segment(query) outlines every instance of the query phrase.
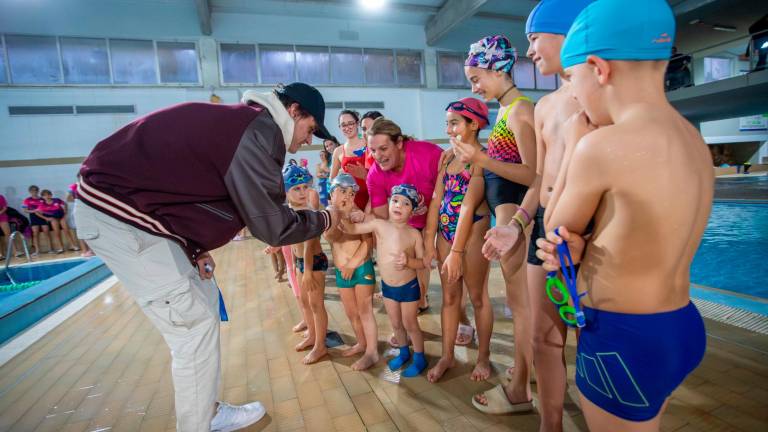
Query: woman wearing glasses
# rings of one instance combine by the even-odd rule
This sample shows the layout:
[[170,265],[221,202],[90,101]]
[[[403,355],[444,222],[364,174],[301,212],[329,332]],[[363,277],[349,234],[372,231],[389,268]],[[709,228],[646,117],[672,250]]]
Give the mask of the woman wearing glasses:
[[[456,155],[455,149],[451,148],[443,153],[424,232],[425,251],[424,258],[427,263],[437,256],[441,266],[440,274],[443,296],[441,313],[442,341],[442,357],[426,376],[430,382],[437,382],[449,367],[454,366],[454,345],[466,345],[472,342],[474,331],[466,315],[464,301],[468,290],[474,309],[478,340],[478,356],[477,363],[470,377],[474,381],[486,380],[490,374],[490,342],[493,320],[493,314],[488,293],[487,280],[490,265],[481,253],[485,233],[490,226],[489,210],[484,197],[483,169],[478,166],[462,162]],[[478,151],[485,151],[478,139],[479,131],[488,125],[488,107],[481,101],[473,97],[450,103],[446,109],[446,131],[452,142],[460,141],[472,146]]]
[[366,150],[366,146],[365,142],[359,135],[359,115],[356,111],[348,110],[343,110],[339,116],[339,127],[346,139],[345,143],[334,150],[330,178],[332,179],[336,177],[340,171],[346,172],[354,177],[359,189],[355,197],[355,203],[358,208],[365,210],[368,203],[369,197],[366,181],[368,170],[365,166]]

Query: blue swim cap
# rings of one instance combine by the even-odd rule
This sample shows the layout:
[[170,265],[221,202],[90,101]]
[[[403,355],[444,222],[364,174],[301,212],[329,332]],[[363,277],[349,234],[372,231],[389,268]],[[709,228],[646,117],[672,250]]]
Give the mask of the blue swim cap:
[[531,12],[528,17],[526,24],[526,34],[535,33],[546,33],[566,35],[578,14],[594,0],[542,0]]
[[351,188],[355,194],[359,191],[359,186],[351,175],[347,173],[342,172],[332,179],[329,186],[329,194],[332,194],[337,187]]
[[579,14],[569,31],[563,45],[561,53],[561,61],[563,69],[585,62],[588,55],[595,55],[606,60],[622,60],[635,61],[666,60],[670,57],[675,35],[675,19],[672,11],[666,0],[645,0],[637,1],[615,0],[598,0],[588,6]]
[[286,192],[295,186],[303,184],[308,184],[312,182],[312,176],[309,171],[302,167],[295,165],[287,165],[283,170],[284,187]]

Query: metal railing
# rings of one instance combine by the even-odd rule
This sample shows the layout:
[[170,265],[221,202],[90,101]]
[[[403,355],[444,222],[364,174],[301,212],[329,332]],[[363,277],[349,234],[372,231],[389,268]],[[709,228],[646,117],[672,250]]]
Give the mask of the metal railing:
[[27,262],[32,262],[31,257],[28,246],[26,240],[23,235],[20,231],[14,231],[8,238],[8,246],[6,252],[6,262],[4,267],[5,273],[9,278],[11,283],[15,285],[16,284],[9,269],[10,263],[13,256],[12,254],[14,249],[14,241],[17,236],[21,236],[21,240],[26,258],[27,258]]

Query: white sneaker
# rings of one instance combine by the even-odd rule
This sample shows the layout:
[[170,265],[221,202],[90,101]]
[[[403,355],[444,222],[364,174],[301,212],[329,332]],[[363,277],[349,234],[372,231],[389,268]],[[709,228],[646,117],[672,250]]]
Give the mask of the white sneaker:
[[212,420],[210,428],[212,432],[229,432],[239,430],[257,422],[266,415],[266,410],[260,402],[253,402],[245,405],[237,406],[228,404],[224,402],[219,402],[217,409],[216,414]]

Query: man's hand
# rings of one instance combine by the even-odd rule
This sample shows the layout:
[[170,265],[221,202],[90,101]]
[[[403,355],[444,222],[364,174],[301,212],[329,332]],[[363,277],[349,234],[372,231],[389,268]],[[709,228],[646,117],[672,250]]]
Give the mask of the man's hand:
[[330,225],[328,229],[329,230],[338,227],[340,222],[342,218],[341,216],[342,216],[339,210],[332,206],[329,206],[324,210],[328,211],[330,218]]
[[489,260],[498,260],[513,248],[521,237],[522,231],[521,227],[515,223],[511,223],[513,224],[497,226],[489,230],[485,235],[485,242],[482,248],[483,255]]
[[215,263],[213,259],[209,253],[205,252],[198,257],[196,261],[198,270],[200,278],[205,280],[213,278],[213,273],[215,269]]
[[537,247],[536,256],[545,263],[541,266],[548,271],[558,271],[560,268],[560,262],[556,247],[564,241],[568,243],[568,247],[574,265],[579,264],[583,255],[586,242],[583,237],[577,234],[570,233],[565,227],[559,227],[560,237],[553,231],[547,232],[546,239],[542,238],[538,239],[536,243]]

